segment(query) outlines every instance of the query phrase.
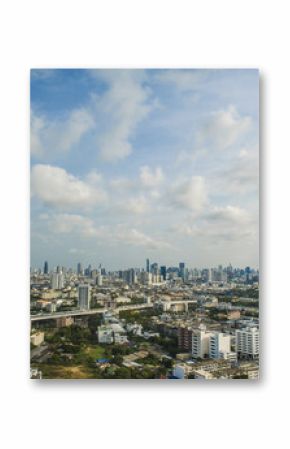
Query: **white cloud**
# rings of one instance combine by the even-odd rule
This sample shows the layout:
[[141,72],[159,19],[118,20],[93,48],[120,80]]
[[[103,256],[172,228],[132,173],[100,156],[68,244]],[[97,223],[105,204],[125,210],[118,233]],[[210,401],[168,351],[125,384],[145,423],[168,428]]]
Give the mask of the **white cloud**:
[[125,243],[129,245],[144,247],[152,249],[156,249],[169,248],[170,246],[168,243],[162,240],[156,239],[152,237],[147,235],[140,231],[134,228],[126,229],[120,229],[116,232],[115,239],[121,243]]
[[41,141],[41,134],[45,126],[45,122],[43,118],[35,115],[32,110],[31,115],[31,130],[30,139],[31,153],[33,156],[40,157],[43,155],[44,151],[43,145]]
[[84,250],[76,248],[70,248],[69,251],[70,254],[84,254],[85,252]]
[[224,207],[215,207],[208,213],[205,216],[206,219],[214,224],[214,223],[218,223],[224,225],[233,224],[237,224],[242,226],[247,224],[250,220],[249,213],[244,209],[237,207],[228,205]]
[[182,92],[195,91],[199,85],[200,81],[205,77],[206,72],[201,70],[175,70],[169,69],[171,70],[162,70],[158,72],[155,76],[155,80],[162,83],[174,85],[175,88]]
[[128,178],[123,177],[119,177],[119,178],[112,179],[110,182],[110,186],[115,190],[131,190],[135,185],[133,181],[128,179]]
[[36,115],[33,110],[31,113],[31,154],[37,157],[45,156],[46,158],[57,153],[62,153],[70,151],[73,146],[78,143],[84,134],[94,127],[94,121],[89,111],[85,108],[79,108],[71,111],[66,118],[50,120],[44,116]]
[[123,225],[109,226],[97,226],[91,218],[76,214],[62,214],[54,214],[45,219],[49,230],[55,234],[71,234],[75,236],[75,238],[80,237],[88,239],[96,239],[100,243],[104,243],[107,245],[117,245],[121,244],[126,245],[131,245],[139,247],[146,247],[154,249],[168,248],[170,245],[166,242],[157,238],[147,235],[143,232],[134,228],[128,227]]
[[259,188],[259,155],[257,146],[245,148],[240,150],[238,158],[232,160],[225,166],[218,170],[213,170],[211,176],[212,191],[221,193],[221,194],[229,196],[236,195],[244,195],[250,192],[257,192]]
[[247,134],[251,127],[252,121],[250,117],[248,116],[243,117],[239,115],[235,107],[230,106],[226,109],[213,112],[198,134],[198,142],[201,144],[208,144],[221,150],[229,148],[236,143]]
[[38,164],[33,166],[31,174],[31,188],[32,194],[40,199],[46,204],[58,207],[82,207],[80,208],[91,206],[96,203],[102,202],[106,197],[105,192],[100,188],[94,187],[72,175],[61,168],[48,165]]
[[56,234],[75,234],[82,237],[103,237],[105,230],[103,227],[96,227],[93,220],[91,218],[78,214],[58,213],[47,216],[49,217],[45,220],[50,231]]
[[94,171],[91,171],[87,174],[86,179],[87,182],[92,185],[98,185],[103,181],[103,177],[101,173],[99,173],[93,170]]
[[169,201],[175,206],[187,209],[198,212],[201,211],[207,202],[207,193],[205,181],[204,177],[198,176],[193,176],[189,179],[174,185],[171,189],[169,193]]
[[130,212],[137,215],[146,213],[150,210],[150,206],[148,202],[145,197],[142,196],[138,197],[125,199],[122,205],[120,205],[121,210],[123,210],[127,212]]
[[140,179],[143,186],[148,187],[155,187],[159,185],[164,179],[164,175],[162,169],[159,167],[155,168],[155,170],[151,169],[147,166],[142,166],[140,169]]
[[254,239],[258,231],[258,226],[256,220],[252,217],[248,211],[239,207],[228,205],[229,206],[218,207],[214,207],[208,210],[193,223],[192,220],[187,220],[179,225],[175,226],[170,230],[177,232],[186,236],[205,239],[208,243],[210,241],[217,244],[226,241],[231,241],[236,243],[242,245],[244,240]]
[[106,161],[111,162],[127,157],[132,151],[132,147],[131,138],[138,124],[145,118],[152,108],[153,104],[149,104],[150,90],[143,86],[142,71],[136,71],[124,70],[106,71],[96,72],[96,76],[103,76],[106,82],[109,83],[109,88],[102,96],[95,99],[95,106],[98,114],[102,115],[103,125],[100,135],[96,138],[101,158]]

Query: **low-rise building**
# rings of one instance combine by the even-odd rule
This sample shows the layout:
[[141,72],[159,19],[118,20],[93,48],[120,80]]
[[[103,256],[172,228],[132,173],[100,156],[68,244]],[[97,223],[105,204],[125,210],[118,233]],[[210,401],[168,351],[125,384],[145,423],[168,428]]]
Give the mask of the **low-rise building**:
[[228,310],[226,313],[226,318],[229,320],[239,320],[241,315],[240,310]]
[[56,319],[56,327],[58,328],[67,327],[71,326],[74,322],[74,321],[73,317],[69,316],[67,317],[60,317]]
[[44,340],[44,332],[36,332],[32,334],[30,338],[31,342],[34,346],[40,346],[41,344]]
[[113,343],[120,344],[128,343],[128,341],[125,329],[118,323],[110,323],[112,324],[108,324],[100,326],[99,326],[97,331],[99,344],[100,343],[109,344]]

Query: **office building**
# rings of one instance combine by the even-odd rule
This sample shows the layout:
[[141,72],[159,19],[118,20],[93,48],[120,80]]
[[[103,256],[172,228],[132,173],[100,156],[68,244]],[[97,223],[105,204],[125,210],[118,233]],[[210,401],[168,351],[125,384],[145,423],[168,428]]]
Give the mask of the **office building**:
[[158,275],[158,263],[154,262],[156,263],[151,264],[151,270],[150,270],[153,275]]
[[181,277],[184,281],[185,273],[185,264],[184,262],[180,262],[179,265],[179,277]]
[[160,268],[160,272],[162,280],[164,280],[165,282],[166,278],[166,266],[161,266]]
[[150,264],[149,259],[146,259],[146,272],[149,273],[150,271]]
[[85,284],[80,284],[78,288],[78,304],[80,309],[83,310],[89,310],[90,308],[91,292],[91,288],[89,285]]
[[48,263],[46,260],[44,263],[44,274],[48,274],[49,272]]
[[83,273],[83,271],[81,263],[79,262],[77,265],[77,273],[78,275],[82,275]]
[[132,285],[136,283],[136,273],[134,269],[130,269],[123,272],[123,278],[125,282],[129,285]]

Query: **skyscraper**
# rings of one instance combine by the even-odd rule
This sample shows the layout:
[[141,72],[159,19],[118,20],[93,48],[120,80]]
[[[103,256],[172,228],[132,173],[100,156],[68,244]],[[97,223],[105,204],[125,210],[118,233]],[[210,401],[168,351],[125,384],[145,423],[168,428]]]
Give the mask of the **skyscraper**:
[[150,271],[150,262],[148,258],[146,260],[146,272],[149,273]]
[[184,281],[185,273],[185,264],[184,262],[180,262],[179,265],[179,275]]
[[160,269],[160,273],[163,280],[166,280],[166,266],[161,266]]
[[82,266],[80,262],[77,264],[77,274],[79,275],[83,274]]
[[125,281],[128,285],[131,285],[136,283],[136,274],[134,269],[130,269],[123,272],[124,273],[123,277]]
[[44,263],[44,274],[48,274],[49,270],[48,266],[48,262],[46,260]]
[[91,288],[89,285],[85,284],[80,284],[78,288],[78,300],[79,308],[82,310],[89,310],[90,308],[91,292]]
[[156,263],[151,264],[151,273],[154,275],[158,275],[158,263],[154,262]]

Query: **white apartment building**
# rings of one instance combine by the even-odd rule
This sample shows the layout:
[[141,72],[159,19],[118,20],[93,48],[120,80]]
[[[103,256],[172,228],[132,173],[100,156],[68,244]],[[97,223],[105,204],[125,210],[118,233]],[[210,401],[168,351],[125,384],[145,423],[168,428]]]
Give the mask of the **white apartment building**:
[[51,288],[55,290],[62,289],[64,288],[64,277],[63,273],[61,273],[53,272],[51,275],[50,282]]
[[259,329],[252,327],[254,328],[247,327],[247,328],[236,331],[236,350],[238,357],[244,358],[242,357],[257,358],[259,355]]
[[231,336],[218,332],[213,332],[209,338],[209,358],[217,359],[218,358],[224,358],[223,355],[228,353],[231,352]]
[[206,327],[201,325],[199,329],[193,330],[192,335],[192,354],[193,358],[201,358],[208,357],[209,355],[209,344],[211,333],[206,331]]
[[102,286],[103,284],[103,278],[101,274],[102,273],[98,273],[96,277],[96,285],[98,286]]
[[236,354],[231,352],[231,336],[218,332],[210,332],[206,330],[205,326],[201,325],[198,329],[192,331],[192,354],[193,358],[204,358],[221,359],[236,360]]

